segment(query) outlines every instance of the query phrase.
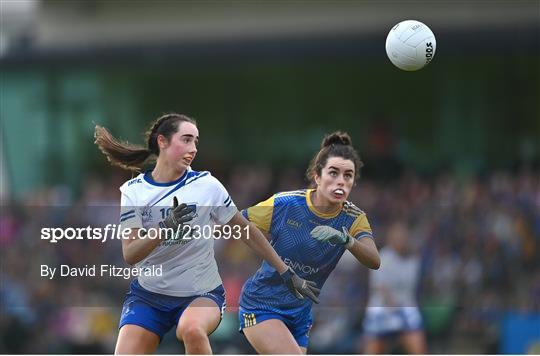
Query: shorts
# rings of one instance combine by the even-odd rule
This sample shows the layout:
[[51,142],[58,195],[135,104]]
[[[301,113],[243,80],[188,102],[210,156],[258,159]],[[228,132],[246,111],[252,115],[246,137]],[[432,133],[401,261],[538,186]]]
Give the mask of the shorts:
[[375,337],[387,337],[410,331],[422,330],[423,326],[421,314],[417,307],[368,307],[365,316],[363,324],[364,333],[368,336]]
[[305,309],[301,311],[293,313],[282,311],[277,312],[275,311],[256,309],[246,309],[241,306],[239,308],[239,315],[240,331],[245,328],[249,327],[270,319],[277,319],[283,321],[293,336],[300,347],[307,347],[309,342],[309,333],[313,322],[311,313],[311,309]]
[[225,291],[222,285],[209,292],[187,297],[175,297],[151,292],[143,288],[136,279],[131,282],[130,290],[126,295],[119,324],[119,329],[123,326],[128,324],[140,326],[158,335],[161,341],[163,337],[170,329],[178,324],[180,318],[184,311],[191,302],[197,298],[202,297],[208,298],[214,301],[220,309],[222,318],[226,306]]

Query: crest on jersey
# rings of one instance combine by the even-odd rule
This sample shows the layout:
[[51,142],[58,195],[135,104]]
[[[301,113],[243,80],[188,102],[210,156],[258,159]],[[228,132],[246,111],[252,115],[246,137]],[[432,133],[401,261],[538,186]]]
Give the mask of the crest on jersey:
[[152,211],[151,207],[147,206],[145,206],[141,208],[141,215],[143,224],[145,224],[152,221],[153,219],[152,215]]
[[195,202],[191,202],[189,203],[185,203],[192,212],[189,214],[192,218],[193,219],[197,217],[198,217],[197,208],[197,203]]

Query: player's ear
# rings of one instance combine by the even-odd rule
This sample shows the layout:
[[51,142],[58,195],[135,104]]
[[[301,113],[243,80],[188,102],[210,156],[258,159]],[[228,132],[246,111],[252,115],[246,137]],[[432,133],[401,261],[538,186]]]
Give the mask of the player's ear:
[[319,175],[315,173],[314,178],[314,182],[315,180],[316,185],[320,185],[320,183],[321,179]]
[[158,135],[156,140],[159,148],[161,150],[167,147],[169,143],[167,139],[164,135]]

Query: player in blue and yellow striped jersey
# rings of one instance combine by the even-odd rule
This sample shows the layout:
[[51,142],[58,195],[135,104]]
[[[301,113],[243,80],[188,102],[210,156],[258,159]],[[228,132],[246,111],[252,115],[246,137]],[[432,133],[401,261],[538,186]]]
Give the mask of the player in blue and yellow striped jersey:
[[[379,254],[372,238],[372,232],[365,213],[347,200],[362,165],[347,133],[336,132],[324,138],[320,150],[312,161],[307,173],[316,188],[278,193],[267,200],[243,211],[244,216],[269,235],[275,250],[294,273],[306,280],[314,282],[321,288],[345,251],[349,250],[363,265],[376,270],[380,264]],[[309,333],[312,323],[311,311],[312,301],[292,294],[282,282],[282,278],[271,265],[264,261],[258,271],[245,283],[240,300],[239,316],[241,329],[257,352],[264,354],[295,354],[306,353]]]

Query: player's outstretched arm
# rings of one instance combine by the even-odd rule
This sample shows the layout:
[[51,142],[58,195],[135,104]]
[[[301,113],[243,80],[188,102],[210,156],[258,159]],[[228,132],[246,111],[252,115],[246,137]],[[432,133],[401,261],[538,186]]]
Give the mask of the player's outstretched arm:
[[376,246],[374,242],[371,238],[364,238],[357,240],[351,236],[348,231],[344,228],[340,231],[326,225],[321,225],[315,227],[310,233],[313,238],[319,241],[338,245],[342,245],[352,253],[357,259],[361,263],[365,266],[372,269],[378,269],[380,266],[380,257]]
[[[284,282],[292,293],[300,299],[307,297],[316,303],[319,303],[318,296],[320,291],[316,286],[314,282],[305,280],[296,275],[282,260],[268,241],[262,232],[251,222],[244,218],[240,212],[237,212],[229,222],[228,225],[233,226],[240,226],[242,232],[242,241],[252,249],[260,256],[273,266],[283,279]],[[245,226],[249,226],[249,232],[245,232]]]
[[349,249],[349,250],[357,260],[365,266],[371,269],[379,269],[381,262],[379,254],[377,248],[373,239],[369,237],[365,237],[359,240],[352,239],[355,240],[353,244]]

